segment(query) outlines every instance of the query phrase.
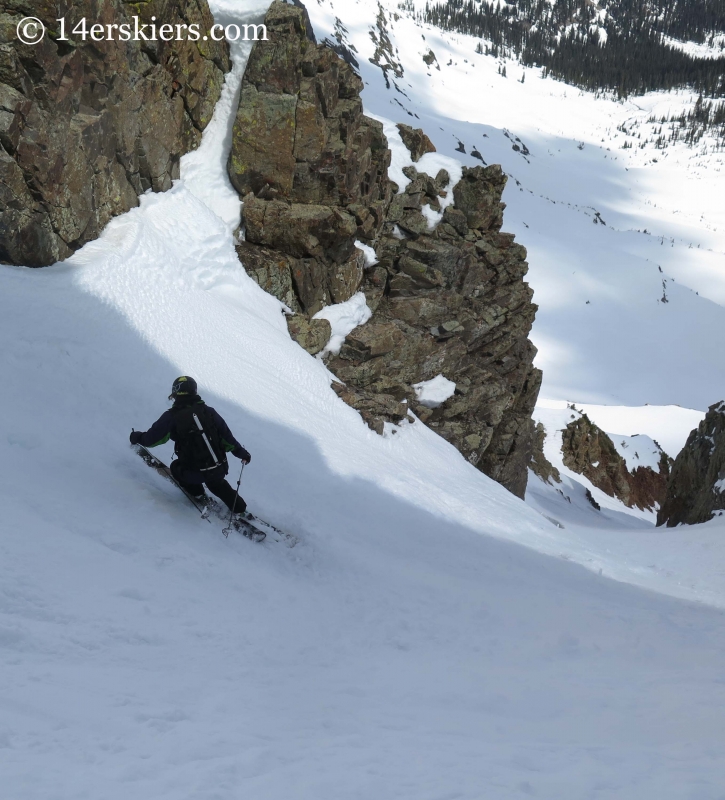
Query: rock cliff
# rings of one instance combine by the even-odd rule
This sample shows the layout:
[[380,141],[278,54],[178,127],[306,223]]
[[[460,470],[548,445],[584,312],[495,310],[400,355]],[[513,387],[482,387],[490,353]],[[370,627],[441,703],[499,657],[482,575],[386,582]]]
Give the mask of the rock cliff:
[[[513,235],[500,233],[503,211],[501,196],[506,180],[499,166],[464,169],[463,179],[452,189],[455,203],[444,210],[440,224],[431,229],[422,211],[424,204],[435,210],[449,178],[445,173],[432,177],[408,168],[409,185],[392,199],[375,249],[380,263],[366,272],[362,286],[374,315],[367,324],[354,330],[328,366],[346,385],[390,402],[404,400],[419,418],[456,446],[469,461],[521,497],[525,493],[526,471],[533,444],[534,427],[531,417],[540,385],[541,373],[532,366],[535,349],[527,337],[535,314],[531,290],[523,280],[527,269],[525,248],[515,243]],[[434,407],[420,400],[412,386],[442,375],[455,384],[455,394]]]
[[[214,24],[206,0],[151,0],[136,4],[113,0],[100,4],[86,0],[53,3],[16,0],[0,7],[0,262],[41,267],[65,258],[88,241],[97,237],[110,219],[136,205],[138,196],[147,190],[164,191],[178,175],[180,156],[197,146],[220,94],[224,74],[230,67],[226,43],[181,41],[92,41],[69,36],[69,41],[58,41],[57,19],[65,16],[68,33],[82,17],[101,25],[129,23],[136,14],[147,24],[155,16],[157,26],[198,23],[202,32]],[[38,17],[49,31],[40,45],[22,45],[16,35],[17,22],[25,16]]]
[[[380,232],[392,190],[386,174],[391,158],[381,124],[364,116],[360,96],[363,81],[329,46],[315,44],[306,10],[275,1],[265,19],[270,41],[254,47],[244,77],[229,163],[230,180],[244,199],[245,242],[240,246],[239,255],[263,287],[278,296],[293,310],[314,314],[326,305],[345,301],[357,291],[363,276],[364,257],[354,244],[356,239],[373,241]],[[266,253],[251,244],[267,248]]]
[[[292,335],[307,344],[311,315],[330,303],[338,303],[363,290],[373,317],[350,333],[338,355],[329,357],[328,366],[341,382],[332,386],[343,400],[358,409],[370,427],[382,434],[386,422],[399,422],[412,412],[458,448],[467,460],[523,498],[534,435],[533,411],[542,375],[532,364],[536,350],[528,339],[536,308],[524,277],[527,271],[526,250],[501,230],[506,177],[498,166],[465,169],[462,180],[453,188],[445,170],[433,176],[407,168],[408,184],[403,192],[387,178],[390,155],[381,124],[364,116],[360,96],[362,82],[351,67],[326,46],[314,43],[305,10],[275,1],[266,18],[270,42],[253,48],[244,79],[229,163],[230,179],[244,199],[245,239],[237,250],[249,274],[298,314]],[[454,390],[444,401],[429,403],[416,385],[442,376]],[[433,147],[423,132],[405,127],[400,131],[415,158]],[[379,264],[367,269],[356,238],[374,247]],[[440,201],[451,191],[454,202],[443,209]],[[428,223],[437,212],[439,224]]]
[[666,498],[658,514],[657,525],[675,526],[679,524],[694,524],[708,521],[725,508],[725,402],[720,402],[710,407],[705,418],[696,429],[691,432],[684,447],[675,460],[666,488]]
[[592,484],[610,496],[615,497],[627,506],[653,510],[661,506],[665,498],[665,492],[671,464],[669,457],[662,451],[658,472],[647,466],[639,466],[630,471],[625,460],[617,450],[609,435],[597,427],[585,414],[581,414],[564,428],[562,435],[563,464],[573,471],[588,478]]

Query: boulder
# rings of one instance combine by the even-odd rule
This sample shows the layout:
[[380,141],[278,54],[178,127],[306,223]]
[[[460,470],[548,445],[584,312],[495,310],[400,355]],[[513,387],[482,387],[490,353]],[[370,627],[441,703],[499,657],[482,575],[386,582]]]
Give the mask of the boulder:
[[400,123],[396,126],[406,147],[410,152],[412,160],[416,163],[425,153],[436,152],[436,149],[432,142],[422,129],[415,129],[408,125]]
[[246,241],[277,250],[296,258],[319,258],[336,265],[342,264],[355,254],[354,237],[357,228],[354,217],[341,208],[312,204],[291,203],[284,200],[261,200],[250,194],[244,198],[244,217],[246,228]]
[[389,353],[404,341],[404,335],[393,322],[372,322],[356,328],[348,335],[340,352],[341,359],[363,362]]
[[[291,193],[295,172],[295,161],[294,148],[296,128],[297,95],[261,93],[254,86],[246,85],[242,90],[235,126],[234,145],[231,157],[231,175],[239,176],[234,185],[240,193],[256,193],[268,186],[287,198]],[[264,136],[259,135],[263,129]]]
[[300,314],[287,317],[288,329],[292,338],[310,354],[314,355],[322,351],[329,341],[332,333],[329,321],[325,319],[312,319]]
[[257,246],[242,240],[236,247],[237,256],[244,265],[247,272],[263,290],[276,297],[292,311],[297,312],[303,310],[293,284],[293,270],[297,262],[293,259],[279,251]]
[[365,260],[365,255],[361,250],[355,249],[346,262],[332,269],[329,276],[330,293],[333,303],[342,303],[351,298],[358,290],[363,279]]
[[[258,195],[267,185],[290,203],[346,207],[351,205],[371,209],[378,229],[382,221],[381,207],[389,202],[390,188],[387,176],[390,154],[381,124],[363,115],[360,94],[363,84],[350,65],[341,60],[329,46],[315,44],[309,37],[309,22],[304,9],[275,0],[270,7],[266,19],[269,41],[254,44],[244,76],[229,160],[229,173],[232,183],[242,196],[251,192]],[[363,227],[358,234],[370,239],[377,232]]]
[[507,181],[507,177],[498,164],[485,167],[463,168],[463,177],[453,189],[453,193],[455,200],[455,208],[464,214],[468,228],[483,231],[499,231],[502,225],[504,205],[500,200]]
[[329,286],[329,266],[317,259],[308,258],[292,260],[292,279],[296,294],[301,308],[309,314],[314,315],[323,308],[332,303],[332,299]]
[[374,393],[346,386],[337,382],[332,382],[332,390],[348,405],[360,412],[364,422],[374,431],[380,435],[384,434],[384,426],[386,422],[397,424],[408,418],[408,407],[406,402],[397,400],[393,395],[382,393]]

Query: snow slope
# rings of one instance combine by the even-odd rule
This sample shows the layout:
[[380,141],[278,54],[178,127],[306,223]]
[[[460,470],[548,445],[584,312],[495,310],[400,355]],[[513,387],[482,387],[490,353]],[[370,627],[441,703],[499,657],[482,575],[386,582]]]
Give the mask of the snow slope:
[[[172,800],[414,798],[618,797],[720,798],[725,770],[721,741],[724,576],[717,570],[721,523],[703,526],[685,539],[670,530],[659,538],[639,536],[629,555],[555,526],[466,463],[452,447],[417,422],[379,438],[330,390],[327,369],[289,339],[279,305],[240,269],[232,243],[240,207],[224,176],[229,120],[245,56],[237,49],[234,69],[200,151],[183,159],[181,180],[165,195],[145,195],[139,208],[111,222],[101,239],[51,270],[0,270],[0,368],[4,377],[0,406],[0,784],[3,796],[15,799]],[[224,537],[129,450],[127,432],[150,424],[162,410],[173,377],[190,372],[253,456],[241,489],[254,511],[301,536],[294,549]],[[260,18],[265,2],[217,0],[216,18]],[[662,553],[663,568],[645,568],[654,552]]]

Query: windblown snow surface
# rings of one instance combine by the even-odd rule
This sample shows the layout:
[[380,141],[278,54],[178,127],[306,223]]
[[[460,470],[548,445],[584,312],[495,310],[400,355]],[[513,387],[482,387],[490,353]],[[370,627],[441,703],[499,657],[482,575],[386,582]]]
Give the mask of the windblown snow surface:
[[[280,303],[265,293],[240,269],[233,246],[240,205],[224,174],[230,123],[246,55],[241,47],[201,149],[183,159],[181,180],[167,194],[149,195],[70,260],[47,271],[5,267],[0,272],[2,534],[0,544],[0,795],[15,800],[229,800],[249,797],[267,800],[588,798],[717,800],[725,784],[722,722],[725,583],[722,566],[723,523],[663,531],[616,511],[597,527],[575,503],[563,529],[475,470],[450,446],[417,421],[378,437],[329,389],[330,373],[289,339]],[[604,155],[585,149],[580,186],[566,184],[583,205],[541,199],[539,190],[567,196],[557,181],[551,146],[580,157],[565,135],[535,140],[539,169],[519,203],[511,203],[508,220],[545,274],[533,277],[542,306],[539,342],[551,341],[545,365],[554,397],[629,404],[681,402],[699,407],[718,392],[696,347],[721,322],[719,299],[672,285],[668,307],[655,302],[661,278],[649,272],[650,244],[640,235],[592,225],[589,204],[608,183],[610,201],[625,204],[629,184],[598,173]],[[300,537],[295,548],[223,536],[129,450],[128,431],[146,427],[162,412],[172,379],[182,372],[196,376],[204,398],[221,412],[253,456],[241,488],[253,511]],[[266,2],[215,0],[217,20],[262,19]],[[585,245],[602,273],[589,268],[567,285],[561,260],[571,264]],[[456,129],[483,148],[482,131],[501,140],[501,129],[456,121]],[[585,327],[584,295],[602,303],[595,332]],[[713,242],[715,234],[689,219],[680,230]],[[330,2],[310,8],[319,30],[334,11]],[[619,311],[610,344],[601,340],[602,319]],[[372,91],[364,98],[376,113],[392,113]],[[702,285],[716,261],[702,254]],[[563,222],[570,221],[572,241],[556,238]],[[556,361],[567,343],[570,372]],[[714,350],[709,373],[717,374],[722,353]],[[626,341],[629,361],[614,356]],[[653,382],[637,373],[645,362]]]

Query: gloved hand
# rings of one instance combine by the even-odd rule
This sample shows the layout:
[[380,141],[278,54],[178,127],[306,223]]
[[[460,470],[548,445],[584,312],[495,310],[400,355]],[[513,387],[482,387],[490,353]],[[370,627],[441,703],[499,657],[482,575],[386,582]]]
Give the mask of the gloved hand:
[[238,456],[245,464],[249,464],[251,460],[251,456],[247,450],[243,448],[239,451]]
[[132,431],[129,437],[129,442],[133,445],[139,444],[142,436],[142,432],[138,431]]

